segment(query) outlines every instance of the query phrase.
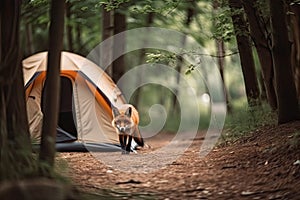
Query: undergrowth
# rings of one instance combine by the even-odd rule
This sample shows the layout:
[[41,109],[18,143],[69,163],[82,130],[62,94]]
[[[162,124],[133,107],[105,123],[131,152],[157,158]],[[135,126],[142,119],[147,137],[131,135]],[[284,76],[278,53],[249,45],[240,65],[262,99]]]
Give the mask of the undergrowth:
[[290,139],[289,144],[289,148],[292,150],[299,149],[300,147],[300,131],[296,131],[296,133],[295,131]]
[[250,133],[260,127],[267,125],[272,125],[276,123],[277,116],[276,112],[272,111],[270,107],[266,104],[262,104],[262,105],[250,107],[245,106],[238,108],[233,108],[232,112],[228,114],[225,123],[224,131],[223,132],[220,139],[220,143],[229,143],[236,140],[242,136],[248,133]]
[[4,181],[8,181],[28,179],[32,179],[41,177],[45,177],[57,180],[64,183],[69,183],[68,179],[62,175],[61,175],[67,167],[60,159],[56,159],[56,163],[55,167],[50,166],[48,163],[40,161],[39,157],[38,150],[32,147],[24,142],[23,146],[21,145],[18,146],[17,144],[23,144],[18,140],[25,141],[23,137],[21,136],[12,141],[9,141],[2,146],[0,153],[0,182]]

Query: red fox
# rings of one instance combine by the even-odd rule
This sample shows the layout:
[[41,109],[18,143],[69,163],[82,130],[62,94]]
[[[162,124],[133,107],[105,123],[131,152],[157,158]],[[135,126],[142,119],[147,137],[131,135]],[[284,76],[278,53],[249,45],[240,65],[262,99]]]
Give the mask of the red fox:
[[[116,130],[116,131],[119,136],[119,140],[122,150],[122,154],[129,154],[131,149],[130,150],[131,147],[132,137],[136,143],[140,146],[144,147],[144,141],[141,135],[138,127],[139,121],[139,116],[137,110],[132,105],[128,104],[123,104],[117,108],[113,106],[112,107],[112,112],[113,116],[112,125]],[[127,138],[128,136],[128,140],[127,142]]]

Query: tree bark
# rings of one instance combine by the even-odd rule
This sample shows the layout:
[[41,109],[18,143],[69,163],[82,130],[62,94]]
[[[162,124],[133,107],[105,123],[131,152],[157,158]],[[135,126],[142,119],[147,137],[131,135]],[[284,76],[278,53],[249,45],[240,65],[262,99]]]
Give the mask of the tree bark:
[[[113,12],[105,10],[105,8],[103,5],[102,10],[102,41],[104,41],[113,35],[113,26],[112,21],[113,23],[112,16],[113,18],[112,13]],[[105,70],[106,73],[112,78],[113,72],[111,63],[109,66],[103,66],[104,64],[102,63],[109,63],[106,61],[110,61],[112,59],[112,55],[113,51],[112,52],[113,46],[113,42],[109,43],[106,43],[106,45],[102,45],[101,53],[100,54],[101,57],[100,62],[101,60],[100,65],[102,67],[106,67]]]
[[[126,63],[125,61],[125,57],[122,53],[123,52],[125,51],[126,45],[126,40],[125,35],[124,33],[124,37],[120,38],[120,40],[114,40],[113,49],[113,55],[120,55],[121,52],[121,55],[121,56],[117,58],[113,62],[112,66],[112,70],[113,74],[112,78],[117,84],[117,82],[125,72]],[[124,31],[126,31],[126,15],[120,12],[122,11],[118,10],[122,8],[120,8],[115,10],[114,11],[114,32],[113,30],[114,35],[115,35]],[[119,88],[122,89],[122,88],[123,87]]]
[[293,77],[291,61],[291,45],[289,41],[285,10],[284,7],[284,2],[281,0],[274,0],[269,2],[271,17],[272,36],[273,48],[272,47],[273,55],[273,59],[275,71],[275,76],[277,93],[278,107],[278,123],[281,124],[291,121],[299,119],[298,100],[297,102],[296,90]]
[[0,179],[9,178],[11,174],[15,175],[21,172],[30,166],[31,158],[31,152],[28,122],[26,113],[25,95],[22,66],[21,61],[22,56],[21,55],[19,46],[19,34],[21,1],[19,0],[4,0],[0,2],[0,153]]
[[257,78],[255,68],[251,44],[249,38],[247,34],[248,32],[248,28],[246,22],[242,13],[241,12],[235,13],[237,10],[241,10],[242,8],[242,4],[240,0],[229,0],[229,5],[232,11],[232,19],[240,56],[241,65],[244,78],[246,93],[249,106],[251,106],[256,105],[259,101],[259,90]]
[[73,44],[73,40],[72,27],[70,23],[71,19],[71,10],[72,4],[68,0],[65,4],[65,8],[67,23],[68,21],[66,28],[66,32],[67,40],[68,50],[72,52],[74,51]]
[[32,55],[34,51],[33,37],[32,32],[32,25],[30,23],[26,23],[25,25],[26,35],[26,52],[28,55]]
[[300,8],[299,4],[291,4],[290,7],[292,15],[290,15],[291,21],[291,27],[293,35],[292,54],[292,63],[294,74],[295,81],[297,92],[298,100],[300,100]]
[[[141,87],[138,87],[135,92],[134,101],[134,103],[133,104],[137,107],[135,108],[139,108],[140,99],[141,95],[142,89]],[[148,27],[149,27],[153,24],[154,20],[155,13],[153,12],[149,12],[151,13],[148,13],[146,18],[146,22],[145,26]],[[144,48],[140,50],[139,63],[139,64],[143,64],[145,62],[146,50]],[[141,71],[137,78],[137,82],[136,85],[140,85],[144,76],[145,75],[143,71]],[[148,46],[147,42],[148,44],[147,38],[144,42],[143,40],[144,45],[142,46]]]
[[75,37],[76,39],[76,52],[80,53],[80,51],[82,48],[81,32],[81,27],[78,23],[76,26],[75,32],[76,31]]
[[243,0],[243,4],[245,12],[247,16],[250,28],[250,33],[258,54],[259,59],[263,75],[263,81],[266,90],[268,102],[270,106],[273,110],[277,110],[277,102],[275,89],[274,82],[274,75],[272,55],[271,48],[269,45],[269,37],[267,32],[267,28],[262,24],[255,5],[257,4],[258,0],[248,1],[250,0]]
[[[225,56],[225,46],[223,38],[216,38],[215,40],[217,52],[217,61],[219,69],[223,84],[225,100],[226,100],[227,110],[230,114],[231,111],[231,107],[229,103],[229,99],[228,94],[225,83],[224,73],[225,61],[224,54]],[[213,3],[213,5],[214,11],[218,9],[219,8],[219,4],[217,0],[214,0]],[[215,14],[214,12],[213,14]]]
[[[56,131],[58,119],[59,100],[60,82],[60,60],[63,43],[64,17],[65,0],[52,0],[51,4],[50,15],[49,43],[48,59],[47,68],[47,74],[44,89],[44,94],[43,103],[44,113],[41,144],[40,159],[42,162],[46,162],[51,168],[54,165],[55,151]],[[48,171],[45,173],[49,173]],[[48,174],[44,174],[47,176]]]

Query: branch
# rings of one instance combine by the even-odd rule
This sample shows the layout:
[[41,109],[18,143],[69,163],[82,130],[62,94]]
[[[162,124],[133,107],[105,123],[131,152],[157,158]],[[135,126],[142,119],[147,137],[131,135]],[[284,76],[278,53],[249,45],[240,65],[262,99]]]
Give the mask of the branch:
[[[217,58],[222,58],[230,56],[237,54],[239,54],[239,53],[237,50],[236,52],[228,53],[230,54],[218,55],[208,54],[204,54],[200,53],[202,54],[196,53],[194,53],[194,55],[205,56],[207,56]],[[188,53],[182,53],[182,55],[186,54],[190,54]]]

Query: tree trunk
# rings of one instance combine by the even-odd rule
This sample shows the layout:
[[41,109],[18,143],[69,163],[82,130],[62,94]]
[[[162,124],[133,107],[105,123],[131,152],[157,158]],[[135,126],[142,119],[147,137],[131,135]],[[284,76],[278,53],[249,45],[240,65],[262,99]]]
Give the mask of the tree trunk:
[[[177,72],[176,80],[176,84],[174,88],[174,94],[172,97],[171,103],[172,105],[172,113],[175,114],[179,112],[178,102],[177,98],[179,94],[179,88],[178,90],[180,83],[180,77],[182,69],[183,61],[183,57],[182,55],[178,55],[177,58],[176,68],[175,68]],[[192,1],[188,3],[191,3],[191,6],[188,6],[186,10],[186,19],[184,24],[185,28],[189,28],[190,25],[194,16],[195,12],[194,8],[195,4],[193,0]],[[186,35],[183,35],[181,39],[181,48],[184,49],[185,49],[186,43]]]
[[277,93],[278,107],[278,123],[280,124],[299,119],[298,103],[296,94],[296,90],[293,77],[291,61],[291,46],[289,41],[285,10],[284,7],[284,2],[281,0],[274,0],[269,3],[270,7],[271,19],[272,35],[273,49],[272,47],[273,55],[273,59],[275,71],[275,76]]
[[231,107],[229,103],[229,99],[228,94],[225,83],[224,72],[225,61],[224,57],[225,53],[225,45],[223,40],[215,40],[217,51],[217,61],[219,69],[223,84],[224,91],[224,95],[226,102],[227,108],[227,110],[230,114],[231,110]]
[[300,8],[299,4],[294,4],[290,6],[292,14],[291,16],[290,14],[291,20],[291,26],[293,34],[292,57],[292,64],[294,73],[295,81],[297,92],[298,100],[300,100]]
[[267,32],[267,28],[262,24],[255,5],[256,5],[258,0],[248,1],[250,0],[243,0],[243,4],[245,12],[247,16],[250,28],[250,33],[257,51],[262,71],[263,75],[263,81],[266,90],[268,102],[270,106],[273,110],[277,110],[277,102],[275,89],[274,82],[274,78],[273,63],[272,56],[271,47],[269,47],[269,37]]
[[[110,11],[106,11],[104,5],[102,8],[102,41],[104,41],[113,35],[112,14],[112,12]],[[110,43],[106,43],[106,45],[102,45],[101,53],[100,54],[101,57],[100,62],[101,60],[100,65],[102,67],[106,67],[105,70],[106,74],[107,73],[111,78],[113,74],[111,63],[109,66],[103,66],[104,64],[102,63],[109,63],[106,61],[110,61],[112,58],[112,53],[113,46],[112,42]]]
[[259,101],[259,90],[257,78],[255,68],[251,44],[249,38],[246,34],[248,31],[247,25],[243,15],[241,12],[235,13],[237,10],[241,10],[242,9],[242,5],[240,0],[229,0],[229,5],[232,11],[232,19],[236,37],[237,42],[240,55],[240,59],[243,73],[247,98],[249,106],[251,106],[256,105]]
[[76,52],[78,52],[80,53],[80,51],[82,48],[81,32],[81,27],[78,23],[76,26],[76,30],[75,28],[76,32],[76,35],[75,33],[76,39],[76,49],[77,47]]
[[[125,57],[122,52],[124,52],[126,47],[126,40],[125,35],[124,33],[124,37],[120,38],[118,41],[114,40],[113,49],[113,55],[122,55],[113,61],[112,67],[113,69],[112,70],[113,74],[112,78],[117,84],[117,82],[125,72],[126,63],[125,62]],[[113,30],[114,35],[124,31],[126,31],[126,15],[122,13],[121,12],[119,9],[115,9],[117,10],[114,10],[114,32]]]
[[[224,59],[225,51],[225,46],[223,38],[216,38],[215,40],[217,52],[217,61],[219,69],[223,84],[224,90],[224,94],[226,102],[227,108],[227,110],[230,114],[231,110],[231,106],[229,104],[229,100],[228,93],[226,88],[224,75],[225,57]],[[213,3],[213,5],[214,11],[218,9],[219,8],[219,4],[217,0],[214,0]]]
[[[55,151],[56,131],[58,119],[59,100],[60,82],[60,60],[63,43],[64,17],[65,0],[52,0],[51,4],[50,15],[49,43],[48,59],[47,68],[47,74],[44,89],[44,96],[43,103],[44,113],[41,144],[40,159],[42,162],[46,162],[51,168],[54,165]],[[49,171],[46,171],[45,175],[49,175]]]
[[4,0],[0,2],[0,153],[0,179],[11,178],[19,178],[17,176],[30,168],[32,160],[31,153],[28,122],[26,113],[25,95],[22,66],[19,45],[19,30],[20,22],[19,18],[20,14],[21,4],[21,0]]
[[[135,92],[134,101],[134,103],[133,104],[137,107],[135,108],[139,108],[139,104],[141,95],[142,89],[141,87],[138,87]],[[150,27],[153,23],[155,14],[154,12],[149,12],[146,18],[146,27]],[[145,62],[146,50],[144,48],[140,50],[139,63],[139,64],[143,64]],[[140,71],[140,73],[137,78],[137,84],[136,82],[137,87],[141,83],[144,76],[144,72],[142,71]],[[144,42],[143,40],[144,45],[142,46],[148,46],[147,42],[148,44],[147,38]]]
[[28,23],[25,24],[26,36],[26,51],[27,55],[32,55],[34,51],[33,37],[32,34],[32,25]]
[[64,4],[66,5],[65,8],[67,23],[66,29],[67,43],[67,47],[69,51],[73,52],[74,50],[73,46],[73,42],[72,27],[70,21],[71,23],[71,9],[72,5],[71,5],[70,1],[68,1]]
[[[261,90],[261,94],[260,97],[262,101],[268,102],[268,99],[266,90],[265,83],[264,81],[262,72],[260,72],[258,76],[259,76],[259,81]],[[277,103],[276,105],[277,108]],[[277,100],[275,101],[277,102]]]

